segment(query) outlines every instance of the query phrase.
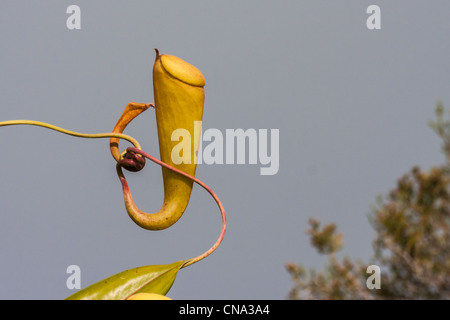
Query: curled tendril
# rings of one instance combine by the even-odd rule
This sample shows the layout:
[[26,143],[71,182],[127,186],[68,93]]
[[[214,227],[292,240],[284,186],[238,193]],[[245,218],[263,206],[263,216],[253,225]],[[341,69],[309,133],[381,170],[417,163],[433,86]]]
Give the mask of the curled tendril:
[[90,134],[80,133],[61,128],[44,122],[29,120],[12,120],[0,122],[0,126],[21,125],[29,125],[38,126],[57,131],[72,136],[84,138],[114,138],[127,140],[135,146],[133,147],[128,147],[117,161],[117,172],[125,192],[129,192],[128,184],[122,171],[122,167],[130,171],[139,171],[144,167],[146,158],[170,170],[182,175],[198,184],[211,194],[219,207],[222,219],[222,229],[218,239],[210,249],[197,257],[185,260],[182,268],[186,267],[203,259],[215,251],[222,241],[226,230],[226,217],[224,208],[220,200],[214,192],[204,183],[200,180],[184,172],[173,167],[150,155],[141,150],[141,147],[137,140],[128,135],[120,133],[102,133]]
[[[134,158],[140,158],[135,155],[138,154],[166,168],[186,177],[191,180],[198,184],[206,190],[213,197],[217,204],[220,210],[222,219],[222,229],[218,239],[214,245],[208,250],[204,253],[197,257],[186,260],[186,263],[182,266],[183,268],[199,261],[205,258],[215,251],[222,241],[224,237],[226,229],[227,222],[226,221],[226,216],[224,208],[220,200],[216,194],[203,182],[195,177],[188,174],[169,165],[137,148],[129,147],[126,150],[128,155],[132,153]],[[119,162],[117,165],[117,171],[124,190],[124,192],[129,192],[128,184],[124,175],[121,169],[121,165]]]
[[132,172],[137,172],[143,169],[145,165],[145,157],[138,155],[134,152],[126,151],[123,155],[121,159],[116,162],[119,166],[124,168]]

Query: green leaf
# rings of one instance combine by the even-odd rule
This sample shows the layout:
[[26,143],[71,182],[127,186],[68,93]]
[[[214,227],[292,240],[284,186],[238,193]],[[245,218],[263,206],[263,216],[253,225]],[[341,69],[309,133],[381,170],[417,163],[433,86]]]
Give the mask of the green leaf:
[[134,268],[124,271],[93,284],[81,290],[66,298],[66,300],[123,300],[137,293],[155,293],[165,295],[170,289],[176,277],[177,273],[186,261],[185,260],[166,265],[151,265]]

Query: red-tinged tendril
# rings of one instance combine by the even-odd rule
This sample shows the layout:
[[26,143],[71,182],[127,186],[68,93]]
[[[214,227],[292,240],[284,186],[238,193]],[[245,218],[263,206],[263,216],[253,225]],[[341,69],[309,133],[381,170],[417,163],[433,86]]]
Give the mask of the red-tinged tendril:
[[215,200],[221,212],[222,224],[221,232],[215,244],[207,251],[197,257],[186,260],[182,267],[183,268],[193,264],[205,258],[215,251],[222,241],[224,237],[226,229],[226,216],[224,208],[218,196],[207,185],[197,178],[169,165],[139,149],[138,148],[128,147],[123,158],[128,160],[124,162],[120,160],[117,164],[117,172],[123,188],[123,192],[126,194],[130,193],[129,187],[121,168],[125,165],[132,169],[132,170],[140,165],[136,162],[142,161],[138,158],[144,157],[156,163],[157,164],[184,176],[198,184],[206,190]]
[[0,126],[21,125],[29,125],[38,126],[57,131],[66,134],[78,137],[87,138],[112,138],[124,139],[132,143],[136,147],[128,147],[124,155],[117,162],[117,170],[123,189],[124,193],[130,195],[130,191],[125,177],[122,171],[122,167],[130,171],[139,171],[144,167],[146,158],[166,168],[184,176],[198,184],[211,194],[219,207],[222,219],[222,229],[218,239],[212,247],[201,255],[197,257],[186,260],[182,267],[183,268],[199,261],[210,255],[214,251],[215,251],[222,241],[226,230],[226,217],[224,208],[220,200],[214,192],[204,183],[195,177],[173,167],[150,155],[142,151],[138,142],[130,136],[120,133],[106,133],[90,134],[80,133],[61,128],[44,122],[29,120],[12,120],[0,122]]

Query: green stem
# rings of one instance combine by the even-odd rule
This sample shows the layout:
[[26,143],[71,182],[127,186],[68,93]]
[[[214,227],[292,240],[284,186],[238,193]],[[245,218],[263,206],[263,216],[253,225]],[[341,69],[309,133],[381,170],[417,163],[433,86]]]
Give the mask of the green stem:
[[38,121],[30,120],[12,120],[0,122],[0,126],[19,125],[31,125],[38,126],[46,128],[53,130],[69,135],[84,138],[118,138],[126,140],[133,144],[138,150],[142,149],[140,145],[137,140],[130,136],[125,134],[117,133],[102,133],[90,134],[80,133],[61,128],[47,123]]

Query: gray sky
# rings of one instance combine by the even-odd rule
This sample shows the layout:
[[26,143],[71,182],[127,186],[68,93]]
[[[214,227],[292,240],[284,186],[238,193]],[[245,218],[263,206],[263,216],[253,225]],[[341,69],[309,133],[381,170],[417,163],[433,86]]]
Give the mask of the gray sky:
[[[156,47],[163,53],[175,55],[198,67],[207,79],[203,129],[279,129],[279,172],[272,176],[259,175],[260,164],[198,165],[197,175],[219,195],[227,212],[228,229],[221,247],[208,258],[180,271],[168,296],[174,299],[285,299],[292,284],[284,267],[285,262],[299,262],[307,267],[322,268],[327,260],[312,249],[305,233],[309,217],[336,223],[345,236],[343,255],[368,260],[372,255],[373,231],[366,218],[378,195],[386,195],[398,178],[416,164],[425,169],[443,162],[439,139],[426,123],[433,118],[437,100],[450,105],[449,19],[450,2],[446,1],[237,1],[16,1],[0,2],[0,121],[16,119],[40,120],[72,130],[88,133],[110,132],[128,102],[153,102],[151,71]],[[174,227],[153,233],[137,227],[126,214],[114,161],[108,150],[108,140],[84,140],[33,126],[1,127],[0,206],[0,299],[63,299],[74,292],[66,288],[67,266],[80,265],[82,287],[124,270],[143,265],[169,263],[199,255],[214,243],[220,231],[220,214],[212,198],[196,185],[187,211]],[[149,162],[143,172],[126,174],[138,207],[149,212],[159,211],[162,201],[161,167]],[[146,152],[159,156],[154,111],[148,110],[133,122],[125,132],[138,139]],[[66,29],[66,8],[73,3],[81,7],[81,30]],[[373,3],[381,7],[381,30],[368,30],[366,8]]]

